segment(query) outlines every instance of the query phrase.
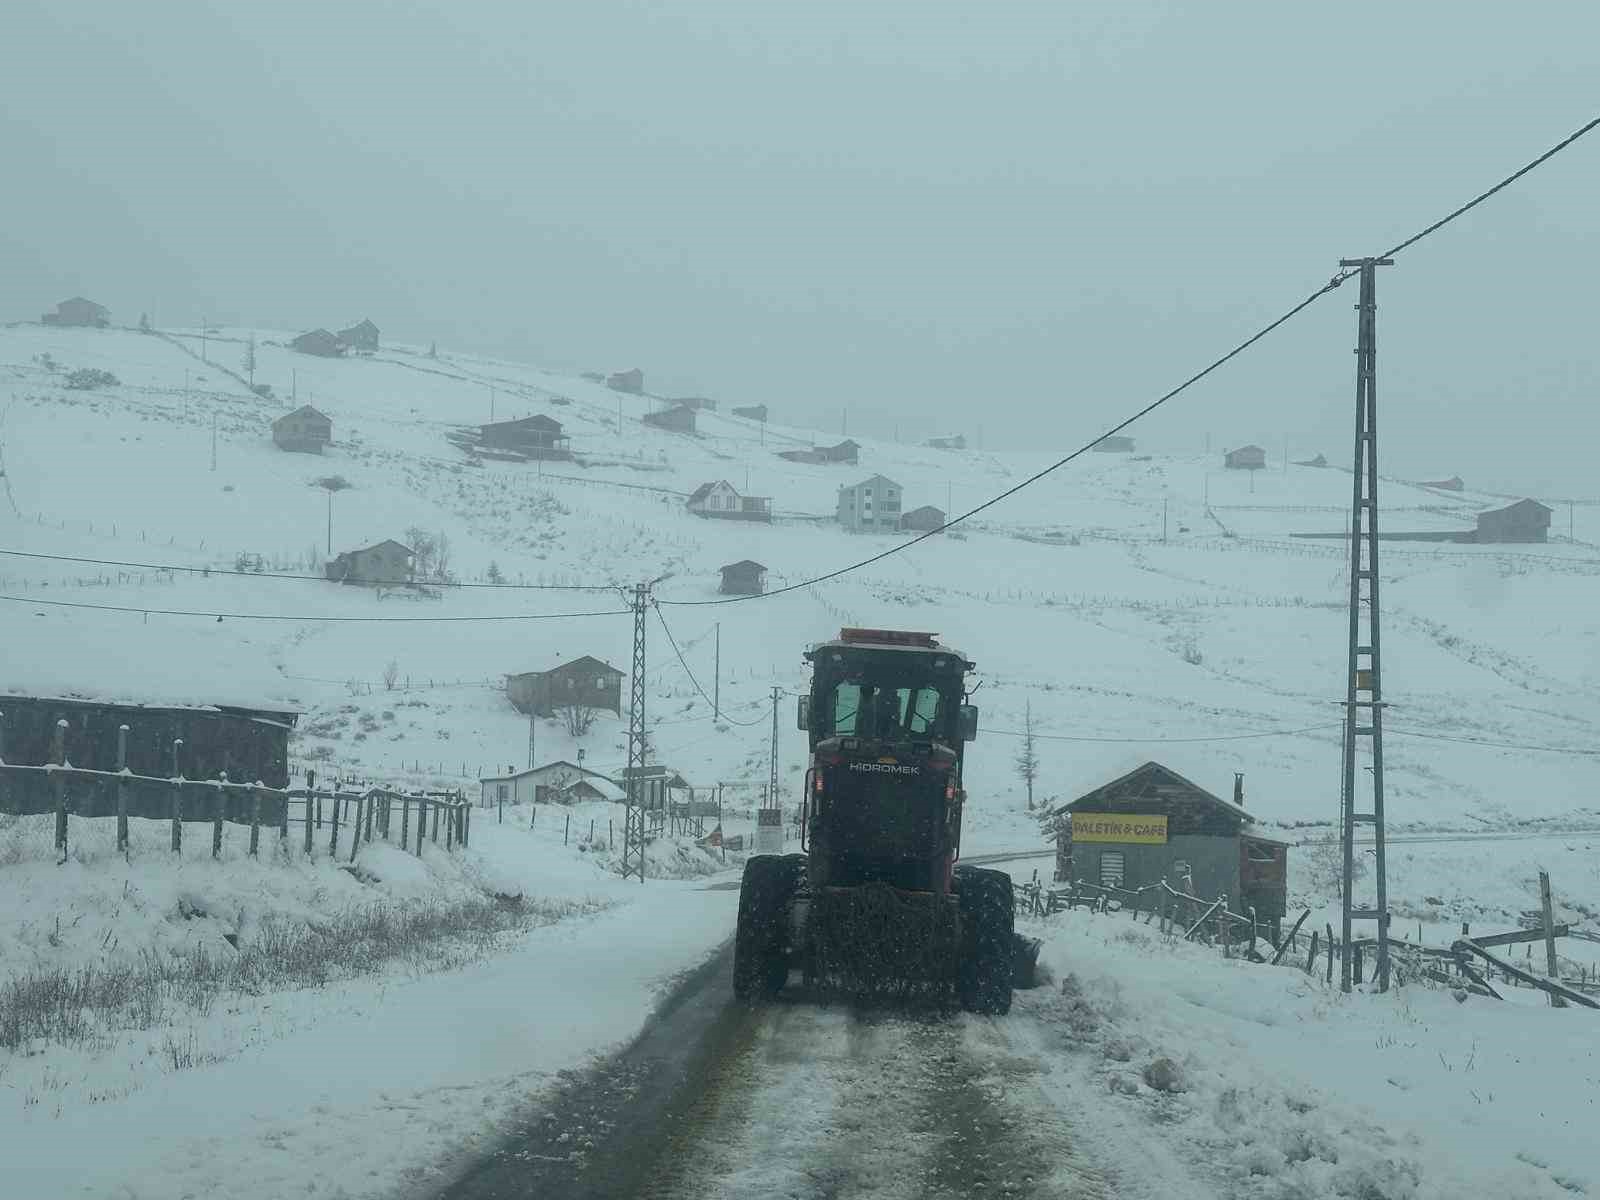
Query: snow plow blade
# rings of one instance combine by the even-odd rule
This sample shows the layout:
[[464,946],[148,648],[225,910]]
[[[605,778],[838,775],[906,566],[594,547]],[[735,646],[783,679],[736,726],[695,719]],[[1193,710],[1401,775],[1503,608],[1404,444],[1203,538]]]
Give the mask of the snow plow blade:
[[832,994],[863,1002],[903,1004],[918,997],[941,998],[952,992],[961,945],[959,909],[952,899],[925,892],[899,890],[883,882],[848,888],[824,888],[811,897],[811,935],[807,962],[809,982],[824,996]]

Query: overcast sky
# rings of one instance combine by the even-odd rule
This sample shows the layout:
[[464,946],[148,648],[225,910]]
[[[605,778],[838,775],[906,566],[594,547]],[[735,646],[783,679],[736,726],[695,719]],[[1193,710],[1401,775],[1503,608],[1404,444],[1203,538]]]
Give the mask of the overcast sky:
[[[1176,382],[1334,273],[1339,257],[1381,251],[1499,178],[1600,112],[1600,5],[1441,4],[885,3],[695,3],[207,4],[7,1],[0,56],[0,319],[28,319],[76,292],[110,305],[114,321],[308,328],[372,317],[389,337],[576,368],[643,367],[650,390],[771,404],[782,419],[887,436],[962,431],[991,447],[1069,448]],[[1379,282],[1383,467],[1399,475],[1451,473],[1508,490],[1593,496],[1600,219],[1600,132],[1385,270]],[[1354,290],[1348,288],[1133,432],[1157,449],[1245,442],[1349,456]]]

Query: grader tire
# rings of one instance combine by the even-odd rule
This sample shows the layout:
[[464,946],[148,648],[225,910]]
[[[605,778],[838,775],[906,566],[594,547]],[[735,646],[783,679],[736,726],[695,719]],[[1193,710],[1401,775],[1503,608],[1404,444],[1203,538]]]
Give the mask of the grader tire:
[[788,909],[803,870],[804,857],[763,855],[749,858],[743,871],[734,950],[734,994],[739,1000],[756,1001],[769,1000],[780,991],[788,976]]
[[1014,962],[1013,919],[1014,906],[1012,878],[1003,872],[969,867],[958,867],[955,874],[963,929],[962,956],[957,972],[958,999],[965,1010],[982,1015],[1003,1015],[1009,1012],[1012,999]]

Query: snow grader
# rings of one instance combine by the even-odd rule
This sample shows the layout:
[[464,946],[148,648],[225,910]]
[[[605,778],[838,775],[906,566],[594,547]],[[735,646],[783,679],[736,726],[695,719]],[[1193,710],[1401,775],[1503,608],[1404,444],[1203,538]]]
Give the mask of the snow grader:
[[928,633],[848,628],[804,654],[814,671],[809,694],[800,698],[797,725],[808,733],[810,754],[800,818],[802,854],[752,856],[743,870],[735,943],[734,992],[741,1000],[758,1001],[774,998],[797,968],[816,993],[895,1003],[922,996],[953,997],[969,1012],[1003,1015],[1011,1006],[1014,956],[1012,880],[1004,873],[958,863],[962,817],[964,748],[977,734],[977,709],[967,702],[966,677],[975,663]]

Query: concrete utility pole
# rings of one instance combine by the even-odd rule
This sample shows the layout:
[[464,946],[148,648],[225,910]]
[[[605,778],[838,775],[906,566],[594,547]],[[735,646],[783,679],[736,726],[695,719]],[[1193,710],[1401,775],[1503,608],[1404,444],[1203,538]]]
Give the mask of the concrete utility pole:
[[[1539,874],[1543,926],[1545,937],[1547,964],[1547,976],[1552,982],[1559,983],[1559,967],[1554,938],[1553,905],[1548,872],[1541,870]],[[1551,1005],[1557,1008],[1566,1008],[1566,1000],[1558,994],[1549,992]]]
[[213,411],[212,422],[211,455],[210,470],[215,472],[217,463],[217,415]]
[[1166,544],[1168,540],[1168,498],[1163,495],[1162,510],[1162,543]]
[[[534,703],[530,702],[528,740],[528,766],[530,770],[536,766],[536,740],[537,716]],[[579,753],[581,762],[582,749]]]
[[191,371],[186,368],[183,396],[183,412],[184,420],[187,420],[189,408],[190,384]]
[[202,361],[208,363],[207,334],[208,321],[203,316],[201,329],[202,347]]
[[495,419],[496,392],[493,384],[489,386],[490,395],[489,418],[492,423]]
[[331,544],[332,505],[334,489],[326,488],[327,502],[327,554],[332,555]]
[[772,723],[768,795],[768,807],[773,808],[781,807],[778,798],[778,737],[779,727],[778,720],[779,700],[783,693],[782,687],[774,686],[772,690]]
[[[1351,992],[1353,959],[1352,923],[1358,919],[1377,922],[1376,976],[1380,991],[1388,991],[1389,969],[1382,728],[1383,711],[1380,645],[1380,595],[1376,434],[1375,268],[1393,263],[1388,259],[1341,260],[1341,268],[1359,267],[1356,421],[1352,486],[1346,691],[1341,792],[1341,824],[1343,857],[1341,990]],[[1371,907],[1358,906],[1353,898],[1355,867],[1354,827],[1359,823],[1373,826],[1376,903]],[[1357,793],[1357,751],[1359,738],[1370,738],[1371,809],[1358,812]]]
[[713,691],[714,723],[720,721],[720,621],[715,626],[714,657],[714,686]]

